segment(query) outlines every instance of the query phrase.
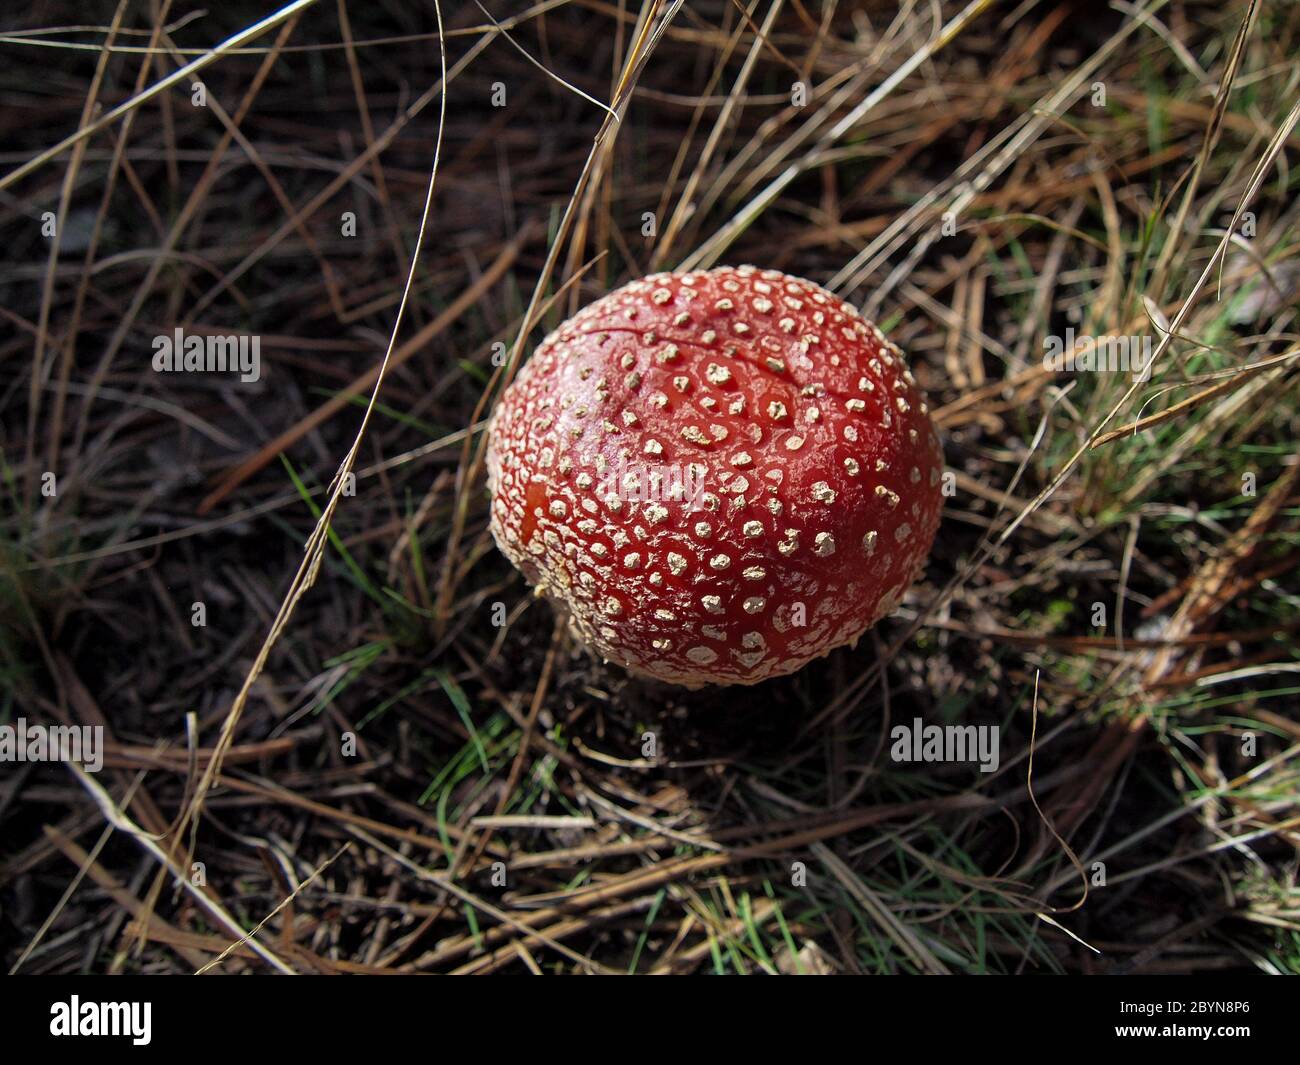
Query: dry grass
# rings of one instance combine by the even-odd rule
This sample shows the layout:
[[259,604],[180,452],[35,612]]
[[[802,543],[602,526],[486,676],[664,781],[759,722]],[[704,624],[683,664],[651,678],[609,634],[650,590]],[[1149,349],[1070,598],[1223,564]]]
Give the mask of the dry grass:
[[[0,767],[0,944],[16,971],[579,972],[1300,972],[1300,653],[1300,414],[1296,400],[1300,7],[1288,3],[916,4],[553,0],[535,5],[299,3],[284,7],[39,3],[0,26],[3,424],[0,721],[103,725],[109,740],[102,774],[51,764]],[[632,679],[577,648],[491,544],[482,479],[483,424],[493,399],[538,338],[573,308],[649,269],[748,261],[822,281],[863,307],[906,351],[940,423],[953,487],[929,571],[896,616],[851,649],[752,690],[681,691]],[[151,341],[173,331],[261,336],[262,380],[153,372]],[[914,720],[1000,727],[1000,769],[891,761],[890,726]],[[1154,377],[1045,370],[1044,337],[1151,336]]]

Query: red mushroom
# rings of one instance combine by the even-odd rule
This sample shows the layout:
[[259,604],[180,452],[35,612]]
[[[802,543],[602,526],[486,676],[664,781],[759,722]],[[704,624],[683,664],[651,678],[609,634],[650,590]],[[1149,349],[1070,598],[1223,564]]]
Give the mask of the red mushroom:
[[488,461],[492,533],[501,549],[541,593],[564,605],[578,634],[590,647],[633,672],[684,685],[750,684],[788,673],[858,637],[894,609],[923,566],[940,521],[942,452],[925,403],[898,349],[851,306],[814,284],[776,271],[742,267],[652,276],[633,282],[584,308],[545,339],[501,398],[490,426]]

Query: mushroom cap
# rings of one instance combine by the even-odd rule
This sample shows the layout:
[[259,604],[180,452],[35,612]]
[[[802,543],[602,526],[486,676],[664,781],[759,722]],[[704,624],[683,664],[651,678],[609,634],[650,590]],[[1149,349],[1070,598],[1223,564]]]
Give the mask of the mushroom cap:
[[745,267],[649,276],[606,295],[567,320],[540,345],[499,400],[489,430],[488,464],[492,536],[540,593],[562,605],[583,642],[634,673],[688,686],[753,683],[788,673],[861,635],[896,606],[923,566],[940,521],[942,453],[926,404],[898,349],[852,307],[811,282],[775,271]]

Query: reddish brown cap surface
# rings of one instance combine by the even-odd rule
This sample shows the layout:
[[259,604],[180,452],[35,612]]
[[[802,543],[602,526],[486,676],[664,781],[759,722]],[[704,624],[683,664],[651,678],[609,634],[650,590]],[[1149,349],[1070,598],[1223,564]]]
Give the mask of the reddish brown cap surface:
[[923,566],[940,520],[942,453],[926,405],[899,351],[853,308],[814,284],[779,272],[743,267],[651,276],[627,285],[586,307],[545,340],[502,396],[491,423],[488,460],[492,532],[499,546],[540,591],[565,606],[579,635],[596,651],[634,672],[685,685],[751,683],[784,674],[856,638],[894,608]]

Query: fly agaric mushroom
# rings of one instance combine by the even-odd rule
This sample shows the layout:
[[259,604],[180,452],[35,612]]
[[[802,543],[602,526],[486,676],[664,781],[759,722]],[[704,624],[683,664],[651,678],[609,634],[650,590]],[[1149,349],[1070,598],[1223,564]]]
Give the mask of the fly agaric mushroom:
[[583,642],[634,673],[688,686],[754,683],[790,672],[859,636],[894,609],[923,566],[940,521],[942,452],[927,407],[898,349],[852,307],[815,284],[776,271],[744,267],[651,276],[627,285],[584,308],[545,339],[500,399],[490,427],[488,462],[492,532],[500,548],[542,594],[562,603]]

